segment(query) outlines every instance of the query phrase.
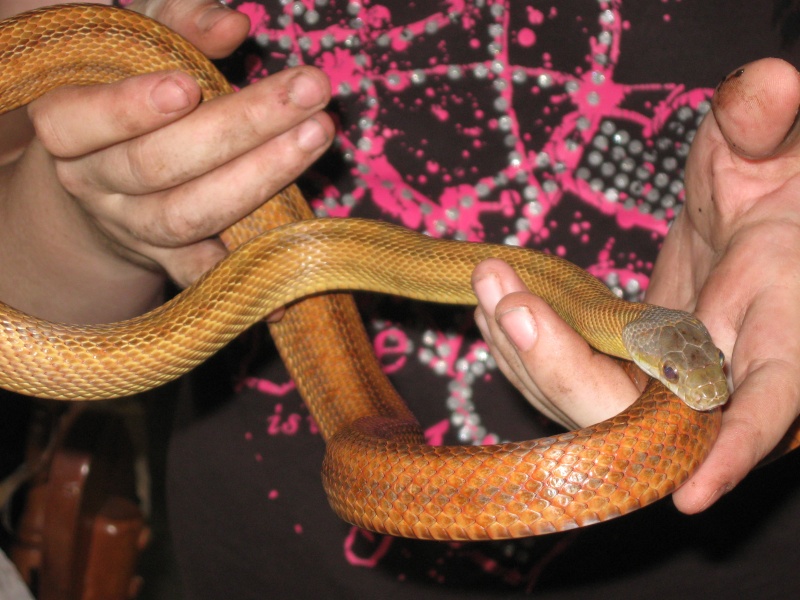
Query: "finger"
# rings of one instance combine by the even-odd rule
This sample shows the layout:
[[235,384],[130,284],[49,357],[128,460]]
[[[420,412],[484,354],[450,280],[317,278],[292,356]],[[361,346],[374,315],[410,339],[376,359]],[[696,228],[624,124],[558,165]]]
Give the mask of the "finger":
[[[516,355],[510,341],[503,332],[498,335],[497,331],[499,326],[493,319],[491,329],[488,324],[485,315],[481,309],[476,309],[476,322],[498,366],[507,379],[539,412],[552,421],[556,422],[569,429],[574,429],[580,427],[577,423],[545,394],[539,387],[535,378],[523,365],[520,357]],[[523,327],[528,330],[528,336],[533,340],[537,334],[536,325],[531,313],[519,316],[528,322],[514,325],[516,327]]]
[[733,72],[718,87],[713,100],[714,115],[724,136],[735,153],[748,158],[766,158],[796,146],[798,126],[796,122],[797,108],[800,103],[800,75],[792,65],[779,59],[764,59],[749,64]]
[[478,301],[478,307],[485,316],[487,323],[495,320],[497,304],[501,301],[503,297],[511,293],[528,291],[525,285],[512,268],[506,263],[498,259],[491,258],[481,262],[474,270],[472,276],[472,286]]
[[269,323],[275,323],[281,320],[286,312],[286,308],[280,308],[275,311],[266,317],[266,321]]
[[329,100],[330,90],[327,78],[317,69],[301,67],[280,72],[234,94],[224,96],[204,104],[182,119],[150,134],[84,158],[70,168],[95,176],[90,185],[103,189],[128,195],[141,195],[177,186],[214,169],[290,130],[320,111]]
[[[509,294],[523,294],[528,291],[524,284],[507,264],[500,260],[490,259],[479,264],[473,274],[473,288],[479,303],[475,316],[477,324],[489,348],[499,367],[509,381],[523,394],[533,406],[548,418],[570,428],[577,427],[576,423],[557,406],[550,403],[548,398],[539,388],[535,378],[524,366],[512,342],[497,320],[497,305]],[[512,328],[517,342],[531,348],[536,344],[538,332],[531,311],[517,315],[509,315],[506,320],[521,319],[515,326],[508,322],[507,327]]]
[[[538,410],[548,418],[569,428],[577,427],[576,423],[556,405],[550,403],[548,398],[539,388],[535,378],[528,372],[510,338],[497,321],[497,307],[507,294],[526,294],[526,288],[509,266],[501,261],[491,259],[479,264],[473,275],[473,287],[479,302],[475,315],[476,322],[498,366],[507,378],[529,401]],[[514,339],[528,347],[536,345],[537,333],[536,323],[531,312],[508,315],[506,325],[513,330]],[[515,319],[519,319],[517,323],[510,323]]]
[[320,156],[334,138],[334,125],[326,115],[321,114],[252,151],[179,187],[140,197],[116,196],[112,198],[103,198],[93,206],[93,213],[107,224],[113,237],[117,237],[127,240],[131,246],[151,256],[150,247],[169,249],[196,243],[217,234],[250,213],[294,180]]
[[175,72],[147,74],[106,85],[61,87],[28,105],[28,112],[39,139],[51,154],[61,158],[77,157],[153,131],[174,121],[188,113],[200,100],[200,90],[195,81],[186,74]]
[[540,298],[519,290],[524,289],[524,285],[507,265],[498,261],[485,261],[476,270],[474,282],[489,339],[498,364],[507,375],[539,410],[568,426],[576,424],[582,426],[597,422],[618,413],[630,404],[639,395],[636,387],[612,359],[596,352]]
[[[530,295],[514,294],[503,299],[497,306],[498,323],[516,351],[515,356],[526,373],[532,379],[545,398],[578,425],[584,426],[598,422],[617,414],[629,406],[638,396],[638,390],[617,363],[607,356],[596,352],[540,298]],[[535,344],[528,345],[530,328],[537,332]]]
[[128,7],[159,21],[184,36],[207,56],[213,59],[225,57],[235,50],[245,39],[250,29],[249,19],[242,13],[232,10],[216,0],[137,0]]

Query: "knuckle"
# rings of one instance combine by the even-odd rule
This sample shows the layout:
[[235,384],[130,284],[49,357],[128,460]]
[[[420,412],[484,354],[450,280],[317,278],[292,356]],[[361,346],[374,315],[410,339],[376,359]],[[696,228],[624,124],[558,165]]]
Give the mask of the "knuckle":
[[304,72],[303,77],[312,77],[310,69],[296,69],[291,72],[286,71],[278,74],[275,78],[264,80],[264,85],[253,86],[250,92],[251,96],[247,102],[241,102],[237,109],[243,122],[247,126],[259,136],[275,135],[288,130],[302,118],[308,116],[309,109],[298,105],[292,99],[291,82],[299,76],[299,72]]
[[69,157],[73,156],[72,145],[70,142],[70,137],[64,127],[64,121],[54,118],[52,112],[47,109],[48,104],[45,102],[35,102],[28,107],[28,115],[33,125],[36,136],[48,152],[57,157]]
[[161,204],[160,216],[154,223],[156,231],[156,241],[161,245],[169,247],[179,247],[193,243],[205,237],[203,229],[203,223],[199,214],[194,211],[187,211],[182,203],[167,200]]
[[241,108],[241,117],[243,125],[249,128],[253,131],[260,137],[269,133],[269,125],[275,121],[275,108],[270,102],[258,101],[244,103]]
[[74,197],[79,198],[85,198],[90,195],[93,187],[85,171],[81,166],[80,161],[62,160],[56,160],[54,164],[56,177],[61,187]]
[[149,193],[170,187],[174,184],[170,175],[170,163],[164,157],[162,152],[145,138],[140,138],[125,144],[124,158],[120,167],[131,188],[142,193]]

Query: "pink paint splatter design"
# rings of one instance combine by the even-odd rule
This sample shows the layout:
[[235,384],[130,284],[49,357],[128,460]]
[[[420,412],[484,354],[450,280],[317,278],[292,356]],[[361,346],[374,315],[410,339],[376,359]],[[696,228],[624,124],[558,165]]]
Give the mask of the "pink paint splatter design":
[[[658,246],[683,198],[681,165],[695,126],[706,109],[710,90],[685,90],[682,86],[662,83],[624,84],[614,80],[626,28],[622,1],[591,3],[595,11],[576,16],[559,11],[557,3],[467,2],[324,2],[306,0],[283,3],[231,2],[252,20],[251,34],[262,50],[249,56],[248,80],[288,66],[308,63],[324,70],[331,80],[341,130],[334,153],[345,158],[341,179],[312,175],[317,193],[311,200],[319,216],[368,216],[394,221],[434,236],[531,246],[575,261],[628,298],[638,298],[646,287]],[[460,333],[434,331],[418,354],[424,365],[470,390],[475,374],[463,365],[492,364],[483,342],[470,342]],[[386,371],[399,374],[406,365],[405,338],[391,350],[397,357]],[[377,330],[376,350],[385,355],[387,330]],[[500,437],[477,428],[471,441],[494,440]],[[551,31],[571,32],[569,45]],[[268,387],[277,384],[249,380],[246,385]],[[653,248],[649,255],[640,255],[642,246]],[[406,335],[396,326],[393,337]]]
[[[252,44],[244,49],[246,72],[236,83],[243,85],[286,67],[304,64],[317,66],[329,76],[334,94],[331,110],[339,124],[339,135],[330,156],[306,177],[309,198],[319,216],[364,216],[392,221],[433,236],[527,246],[560,255],[588,269],[623,297],[638,298],[646,287],[660,243],[683,200],[682,169],[695,128],[707,109],[711,91],[662,82],[624,83],[616,77],[628,24],[622,0],[583,2],[578,9],[556,2],[512,2],[508,0],[366,0],[339,2],[334,0],[228,1],[250,18]],[[376,352],[386,372],[400,381],[418,376],[419,371],[446,382],[446,395],[429,401],[443,403],[448,418],[427,426],[429,442],[494,443],[506,438],[473,400],[480,388],[497,384],[497,367],[485,346],[468,327],[428,328],[420,335],[399,318],[371,322]],[[248,431],[243,440],[258,463],[268,457],[267,444],[318,433],[306,410],[290,402],[295,386],[290,382],[252,376],[242,380],[239,389],[256,391],[270,404],[264,422]],[[425,575],[432,583],[448,583],[447,562],[455,556],[469,556],[476,568],[511,586],[533,588],[542,566],[563,548],[558,544],[536,565],[498,560],[495,556],[452,543]],[[401,543],[352,528],[342,542],[344,558],[353,567],[374,568]],[[270,506],[292,501],[290,494],[270,484]],[[534,541],[509,546],[510,557],[528,555]],[[303,534],[303,524],[296,523],[294,533]]]

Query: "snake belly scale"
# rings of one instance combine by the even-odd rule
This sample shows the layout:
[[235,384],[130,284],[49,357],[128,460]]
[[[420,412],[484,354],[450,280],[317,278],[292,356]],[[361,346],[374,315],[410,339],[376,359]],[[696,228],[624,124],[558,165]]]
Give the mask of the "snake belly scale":
[[[327,442],[322,479],[332,507],[346,521],[378,532],[429,539],[472,540],[518,537],[564,530],[618,517],[665,496],[686,480],[706,456],[721,424],[720,410],[694,411],[654,379],[627,412],[592,427],[540,440],[481,447],[435,447],[426,445],[420,426],[381,371],[350,295],[328,291],[368,290],[394,293],[431,301],[473,304],[469,273],[479,261],[491,255],[509,261],[525,279],[599,350],[630,359],[618,332],[648,309],[646,305],[623,303],[583,271],[557,259],[519,248],[439,241],[389,225],[352,219],[316,220],[296,188],[290,187],[221,235],[233,254],[189,289],[151,313],[120,323],[87,327],[47,323],[3,305],[0,314],[0,385],[23,394],[60,399],[104,399],[144,391],[187,372],[270,311],[292,302],[282,320],[269,326],[279,351]],[[103,83],[146,72],[180,68],[198,79],[207,100],[232,91],[228,83],[196,49],[164,27],[135,13],[103,6],[74,4],[30,12],[0,23],[0,112],[12,111],[59,85]],[[315,330],[315,344],[308,344],[309,329]],[[390,274],[385,265],[406,266]]]

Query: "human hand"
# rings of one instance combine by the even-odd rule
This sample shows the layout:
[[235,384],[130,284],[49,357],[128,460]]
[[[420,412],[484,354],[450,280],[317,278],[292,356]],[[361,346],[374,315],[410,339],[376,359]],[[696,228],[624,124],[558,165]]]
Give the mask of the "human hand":
[[[316,69],[304,67],[275,74],[237,93],[197,106],[200,96],[197,84],[183,73],[161,73],[133,78],[113,84],[78,88],[61,88],[32,103],[27,111],[36,133],[20,154],[12,153],[0,176],[0,208],[5,228],[0,245],[4,265],[14,264],[16,270],[6,271],[0,285],[0,298],[19,308],[47,318],[73,322],[97,322],[115,320],[143,312],[160,301],[165,275],[185,287],[227,253],[215,235],[246,215],[293,180],[323,152],[333,137],[333,121],[322,111],[331,94],[326,77]],[[221,56],[237,46],[249,30],[246,17],[209,0],[168,0],[135,4],[182,33],[211,56]]]
[[715,94],[713,115],[705,119],[695,138],[686,171],[687,205],[672,227],[656,264],[647,300],[695,312],[708,328],[718,346],[728,356],[733,395],[724,412],[722,428],[711,454],[693,477],[672,496],[678,509],[691,514],[702,511],[732,488],[778,444],[800,413],[800,339],[800,308],[797,303],[800,291],[797,267],[800,261],[800,140],[796,122],[797,108],[800,103],[800,75],[790,64],[772,58],[748,64],[725,81]]
[[[796,303],[800,286],[796,273],[800,249],[800,224],[797,202],[800,145],[795,119],[800,99],[800,75],[785,62],[769,59],[753,63],[723,84],[714,98],[714,112],[705,119],[695,138],[686,169],[687,203],[668,234],[654,270],[647,301],[697,313],[728,358],[734,393],[724,412],[721,433],[705,464],[672,496],[677,507],[688,514],[703,511],[734,486],[777,445],[800,413],[800,377],[798,373],[800,313]],[[521,289],[521,283],[502,266],[490,262],[477,268],[473,279],[480,304],[476,318],[501,367],[545,413],[568,425],[587,425],[618,413],[639,393],[634,384],[626,384],[616,364],[595,353],[543,303]],[[557,341],[551,335],[565,336]]]

